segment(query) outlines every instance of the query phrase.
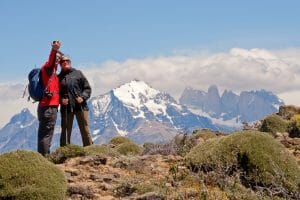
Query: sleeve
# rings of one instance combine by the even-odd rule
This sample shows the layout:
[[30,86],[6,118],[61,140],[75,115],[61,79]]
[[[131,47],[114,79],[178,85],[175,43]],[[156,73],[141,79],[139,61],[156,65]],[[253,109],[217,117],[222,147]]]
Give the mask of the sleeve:
[[55,63],[56,57],[56,53],[57,51],[52,49],[51,50],[48,60],[43,66],[44,67],[46,71],[51,71],[51,73],[56,66]]
[[81,97],[85,100],[89,99],[91,95],[91,88],[89,83],[87,79],[83,74],[81,71],[79,71],[81,76],[81,80],[82,92]]

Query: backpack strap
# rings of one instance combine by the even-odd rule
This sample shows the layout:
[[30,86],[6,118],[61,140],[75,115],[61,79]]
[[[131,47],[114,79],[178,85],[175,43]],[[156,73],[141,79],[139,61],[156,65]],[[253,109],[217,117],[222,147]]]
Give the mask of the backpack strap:
[[54,75],[56,72],[53,67],[52,73],[45,88],[44,91],[44,92],[47,91],[48,88],[52,82]]

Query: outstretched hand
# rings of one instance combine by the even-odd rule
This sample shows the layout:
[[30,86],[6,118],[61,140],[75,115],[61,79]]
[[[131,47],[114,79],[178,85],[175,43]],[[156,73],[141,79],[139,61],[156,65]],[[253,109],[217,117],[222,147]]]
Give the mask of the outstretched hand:
[[52,49],[56,51],[60,48],[61,44],[60,41],[53,41],[52,45]]

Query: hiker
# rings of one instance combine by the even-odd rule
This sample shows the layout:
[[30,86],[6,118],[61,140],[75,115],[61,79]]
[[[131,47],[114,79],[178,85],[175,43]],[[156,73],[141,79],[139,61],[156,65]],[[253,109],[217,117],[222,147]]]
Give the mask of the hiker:
[[39,102],[37,114],[38,114],[39,125],[38,130],[38,152],[44,156],[50,153],[50,148],[55,126],[57,115],[59,103],[59,80],[56,73],[60,58],[60,54],[58,51],[61,45],[59,41],[53,41],[51,50],[48,61],[41,67],[41,77],[42,83],[45,89],[43,98]]
[[91,88],[88,81],[81,71],[71,67],[71,61],[69,56],[63,55],[60,61],[61,71],[59,75],[59,88],[61,96],[60,101],[61,109],[60,107],[61,115],[61,131],[60,146],[64,146],[71,143],[71,135],[74,116],[75,114],[81,135],[82,139],[83,146],[88,146],[92,144],[92,140],[89,127],[89,109],[86,101],[90,98],[91,92]]

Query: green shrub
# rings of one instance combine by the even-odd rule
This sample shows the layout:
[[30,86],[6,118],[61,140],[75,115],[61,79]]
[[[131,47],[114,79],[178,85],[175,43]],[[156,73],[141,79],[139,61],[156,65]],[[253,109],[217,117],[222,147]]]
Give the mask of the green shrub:
[[254,131],[245,131],[243,132],[234,133],[228,136],[207,141],[206,143],[194,147],[185,158],[186,165],[194,171],[201,171],[206,173],[215,172],[221,177],[225,175],[230,176],[239,173],[241,183],[247,187],[255,188],[257,186],[268,188],[268,190],[277,189],[282,189],[282,191],[288,191],[294,195],[300,190],[300,170],[294,157],[278,142],[270,135]]
[[219,135],[216,135],[221,133],[208,129],[200,129],[202,130],[198,130],[194,131],[192,135],[196,138],[199,139],[197,138],[201,138],[205,141],[210,139],[215,138]]
[[84,147],[84,151],[85,151],[87,155],[101,155],[106,156],[115,157],[119,156],[119,153],[114,149],[113,149],[106,145],[89,145],[91,146]]
[[195,136],[193,135],[181,134],[179,134],[174,137],[174,147],[176,147],[176,154],[181,155],[179,156],[184,156],[197,144],[197,140]]
[[295,114],[291,119],[289,122],[288,129],[289,135],[292,137],[300,137],[300,114]]
[[39,154],[34,152],[24,151],[16,151],[0,155],[0,199],[8,199],[21,200],[30,199],[43,200],[64,199],[66,191],[67,186],[65,177],[63,172],[57,168],[54,164],[50,162]]
[[131,140],[126,137],[122,136],[119,136],[112,138],[109,143],[110,144],[115,145],[113,146],[117,146],[124,143],[132,142]]
[[80,146],[71,144],[66,146],[60,147],[48,156],[49,160],[56,164],[60,164],[64,162],[69,158],[77,157],[82,156],[86,155],[85,154],[84,148]]
[[264,132],[268,132],[274,134],[277,132],[286,132],[288,127],[288,123],[287,121],[283,119],[279,116],[275,114],[271,114],[273,115],[267,116],[264,120],[263,118],[262,124],[260,128],[260,131]]
[[139,146],[136,144],[132,142],[127,142],[123,143],[117,146],[116,149],[117,152],[123,155],[137,155],[141,154],[143,149]]
[[228,198],[228,199],[237,200],[243,199],[244,200],[266,200],[271,198],[261,198],[254,192],[250,189],[245,187],[244,185],[237,183],[234,184],[230,186],[231,187],[225,189],[225,193],[227,194]]

